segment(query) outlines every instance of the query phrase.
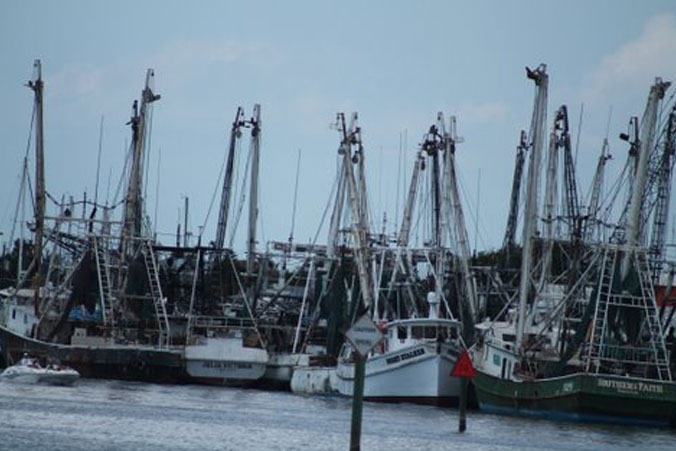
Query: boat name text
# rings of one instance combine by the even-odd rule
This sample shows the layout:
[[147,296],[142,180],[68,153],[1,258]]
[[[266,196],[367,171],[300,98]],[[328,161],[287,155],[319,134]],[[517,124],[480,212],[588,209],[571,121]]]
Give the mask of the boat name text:
[[386,363],[389,364],[397,363],[403,361],[425,354],[425,348],[417,348],[417,349],[400,354],[386,359]]
[[204,368],[219,369],[251,369],[252,365],[248,363],[223,362],[216,361],[205,361],[201,364]]
[[603,379],[598,379],[597,384],[599,388],[608,388],[617,390],[619,392],[635,392],[654,393],[663,394],[663,386],[659,384],[653,384],[641,382],[624,381]]

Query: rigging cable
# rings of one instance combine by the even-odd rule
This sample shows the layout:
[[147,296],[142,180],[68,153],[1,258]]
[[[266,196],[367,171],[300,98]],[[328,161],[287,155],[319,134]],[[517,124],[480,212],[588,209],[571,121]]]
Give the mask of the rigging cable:
[[209,205],[208,210],[203,223],[199,236],[200,240],[206,228],[209,219],[215,200],[218,191],[221,184],[221,179],[223,178],[224,174],[227,156],[227,153],[224,153],[222,163],[220,168],[218,177],[216,181]]
[[338,181],[339,177],[338,173],[334,179],[334,182],[328,198],[328,200],[318,227],[312,242],[313,246],[318,239],[319,234],[320,234],[323,227],[324,222],[328,213],[329,208],[332,204],[332,200],[334,196],[337,189]]
[[289,243],[293,242],[293,237],[294,233],[297,203],[297,199],[299,179],[299,175],[301,156],[301,150],[299,147],[297,155],[296,175],[295,179],[294,196],[293,202],[292,215],[291,228],[289,238]]
[[233,246],[235,236],[241,216],[241,214],[246,197],[246,191],[245,189],[247,182],[250,164],[251,164],[252,152],[250,148],[249,150],[246,162],[244,169],[244,175],[242,179],[240,198],[239,204],[235,214],[234,221],[229,242],[229,248],[232,248]]
[[[18,215],[19,205],[25,200],[24,186],[28,172],[27,169],[27,165],[28,157],[32,140],[32,135],[36,114],[36,106],[33,102],[33,109],[30,123],[25,155],[22,164],[22,169],[21,182],[17,204],[11,231],[9,245],[13,245],[14,236]],[[5,216],[6,218],[9,208],[9,204],[8,204]],[[21,227],[23,227],[22,223]]]
[[160,177],[161,155],[161,147],[158,148],[157,172],[156,188],[155,197],[155,207],[153,223],[155,230],[155,237],[157,234],[158,223],[157,219],[158,215],[159,197]]
[[97,165],[96,178],[95,189],[95,193],[94,204],[96,204],[98,199],[98,193],[100,173],[100,166],[102,150],[103,131],[104,119],[103,114],[100,121],[99,136],[98,144]]

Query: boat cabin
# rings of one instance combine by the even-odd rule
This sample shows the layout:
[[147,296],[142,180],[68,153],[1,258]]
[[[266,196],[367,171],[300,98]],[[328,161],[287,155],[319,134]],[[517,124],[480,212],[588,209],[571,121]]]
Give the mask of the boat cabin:
[[462,326],[460,322],[454,320],[437,318],[438,319],[423,318],[418,319],[409,319],[392,321],[386,324],[385,331],[386,351],[394,351],[422,342],[455,342],[459,341]]

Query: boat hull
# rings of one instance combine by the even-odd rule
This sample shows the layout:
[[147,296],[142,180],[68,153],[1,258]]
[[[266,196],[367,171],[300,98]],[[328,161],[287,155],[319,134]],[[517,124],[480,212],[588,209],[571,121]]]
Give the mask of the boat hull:
[[242,362],[223,360],[190,360],[186,362],[186,370],[192,381],[213,385],[244,385],[252,383],[262,377],[266,369],[266,365],[258,363]]
[[497,377],[478,371],[474,383],[480,409],[488,412],[534,416],[558,420],[601,422],[663,426],[669,425],[676,426],[676,384],[672,382],[662,382],[653,380],[606,375],[574,374],[558,377],[521,382]]
[[[406,402],[446,406],[454,406],[458,404],[460,389],[460,379],[450,376],[458,356],[452,348],[438,345],[419,344],[393,352],[369,358],[366,363],[364,387],[364,399],[379,402]],[[340,361],[337,368],[332,376],[331,385],[333,389],[346,396],[352,396],[354,383],[354,364]]]
[[3,380],[15,383],[33,384],[37,383],[53,385],[60,385],[65,386],[74,384],[79,378],[79,373],[71,369],[54,370],[42,368],[18,368],[15,366],[7,369],[0,374],[0,380]]
[[6,370],[0,376],[0,380],[16,383],[27,384],[35,384],[40,382],[40,376],[37,372],[27,373],[11,373]]
[[291,381],[296,367],[305,367],[309,365],[310,357],[308,354],[297,354],[281,352],[275,353],[269,353],[269,359],[267,363],[265,372],[258,385],[262,387],[284,390],[291,390]]
[[202,344],[186,346],[184,352],[186,370],[191,379],[196,382],[215,385],[249,385],[257,381],[264,375],[269,358],[267,353],[264,349],[244,346],[241,337],[234,338],[206,338]]
[[308,366],[300,366],[295,368],[290,383],[290,388],[293,393],[298,394],[313,394],[318,395],[333,394],[331,383],[332,378],[335,378],[336,367]]
[[0,344],[3,360],[6,365],[19,360],[24,353],[36,356],[41,356],[54,358],[77,371],[81,377],[129,380],[159,383],[179,383],[188,381],[181,352],[176,350],[155,348],[148,346],[121,345],[99,346],[69,345],[49,343],[26,337],[0,326]]

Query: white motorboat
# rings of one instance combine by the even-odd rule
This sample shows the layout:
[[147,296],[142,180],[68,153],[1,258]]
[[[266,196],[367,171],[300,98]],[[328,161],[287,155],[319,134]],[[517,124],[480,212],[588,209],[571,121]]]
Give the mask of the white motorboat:
[[25,355],[18,363],[5,369],[0,375],[0,379],[13,382],[26,383],[44,383],[54,385],[71,385],[81,377],[78,372],[74,369],[57,364],[51,363],[43,367],[37,359]]
[[[430,306],[430,316],[426,318],[396,320],[381,324],[385,335],[384,341],[367,355],[365,368],[364,399],[373,401],[394,402],[408,402],[441,405],[457,405],[460,392],[460,378],[451,377],[451,373],[462,348],[460,339],[461,323],[455,320],[438,318],[436,314],[436,304]],[[335,373],[331,373],[331,387],[343,395],[352,396],[353,391],[355,366],[352,347],[346,344],[341,353]],[[435,300],[427,298],[432,304]]]

